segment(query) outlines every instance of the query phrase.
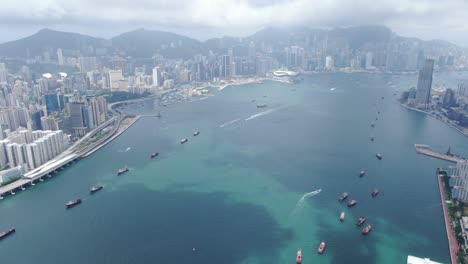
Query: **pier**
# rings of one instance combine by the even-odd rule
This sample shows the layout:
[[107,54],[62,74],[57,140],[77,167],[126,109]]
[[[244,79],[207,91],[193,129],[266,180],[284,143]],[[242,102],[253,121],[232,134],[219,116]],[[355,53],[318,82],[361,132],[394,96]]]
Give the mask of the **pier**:
[[454,234],[452,227],[446,200],[445,186],[443,180],[442,175],[438,175],[438,181],[441,198],[441,200],[443,211],[446,230],[449,246],[450,255],[452,264],[457,264],[457,256],[459,248],[459,245],[457,240]]
[[15,191],[24,190],[27,185],[34,186],[36,181],[42,181],[44,176],[48,176],[50,177],[59,170],[73,162],[80,157],[79,155],[72,153],[67,152],[57,157],[45,164],[37,168],[32,171],[27,173],[20,179],[4,186],[0,186],[0,199],[6,196],[15,194]]
[[443,160],[456,163],[459,162],[467,161],[467,159],[461,156],[449,155],[441,153],[431,150],[430,146],[421,144],[415,144],[415,149],[417,153],[429,156]]

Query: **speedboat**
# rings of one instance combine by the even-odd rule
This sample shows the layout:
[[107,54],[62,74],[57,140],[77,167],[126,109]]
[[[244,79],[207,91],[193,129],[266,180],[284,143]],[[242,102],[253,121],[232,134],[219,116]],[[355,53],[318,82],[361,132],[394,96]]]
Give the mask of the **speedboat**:
[[257,104],[257,108],[264,108],[268,106],[265,104]]
[[361,217],[357,220],[356,224],[357,226],[361,226],[366,220],[366,218],[365,217]]
[[318,250],[316,251],[320,254],[322,254],[324,252],[326,245],[326,244],[323,240],[319,246]]
[[377,188],[373,190],[371,195],[373,196],[371,197],[374,197],[378,195],[379,193],[379,188],[378,190]]
[[345,200],[348,196],[348,193],[346,192],[344,192],[339,198],[338,200],[341,202]]
[[345,212],[341,212],[340,216],[339,220],[340,218],[340,221],[344,221],[345,217]]
[[159,154],[158,152],[155,152],[151,154],[150,157],[153,158],[157,157]]
[[195,132],[194,130],[193,136],[197,136],[201,133],[197,130]]
[[189,139],[185,138],[181,140],[180,143],[183,144],[189,141],[187,140]]
[[352,207],[356,205],[357,203],[357,201],[356,200],[352,200],[348,203],[348,207]]
[[378,160],[382,160],[382,155],[378,153],[377,152],[376,157]]
[[301,264],[302,262],[302,253],[301,249],[298,249],[296,257],[296,262],[297,264]]
[[362,177],[365,175],[365,171],[363,170],[361,170],[359,176]]
[[364,235],[368,234],[371,230],[372,229],[372,225],[369,224],[369,225],[362,230],[362,234]]

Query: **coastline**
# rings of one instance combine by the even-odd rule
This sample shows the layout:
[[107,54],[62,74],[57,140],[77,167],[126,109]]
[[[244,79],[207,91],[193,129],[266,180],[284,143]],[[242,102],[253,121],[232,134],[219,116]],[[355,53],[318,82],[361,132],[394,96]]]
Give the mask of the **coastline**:
[[392,100],[398,104],[406,108],[414,111],[423,113],[428,115],[440,121],[445,124],[454,129],[463,135],[467,137],[468,137],[468,132],[466,132],[460,129],[452,124],[438,118],[434,115],[428,112],[418,109],[408,106],[404,104],[393,98]]

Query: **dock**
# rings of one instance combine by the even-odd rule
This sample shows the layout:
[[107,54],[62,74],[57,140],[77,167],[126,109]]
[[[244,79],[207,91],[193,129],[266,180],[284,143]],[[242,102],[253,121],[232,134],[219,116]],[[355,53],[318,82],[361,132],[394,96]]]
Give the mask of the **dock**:
[[458,162],[462,162],[467,161],[467,159],[463,157],[454,155],[449,155],[434,151],[429,147],[431,146],[420,144],[415,144],[415,149],[417,153],[432,157],[443,160],[456,163]]
[[445,188],[442,176],[438,174],[438,181],[441,198],[442,207],[443,209],[444,219],[446,230],[449,246],[450,255],[452,264],[457,264],[457,253],[458,255],[459,246],[458,242],[454,234],[452,227],[448,209],[447,206]]

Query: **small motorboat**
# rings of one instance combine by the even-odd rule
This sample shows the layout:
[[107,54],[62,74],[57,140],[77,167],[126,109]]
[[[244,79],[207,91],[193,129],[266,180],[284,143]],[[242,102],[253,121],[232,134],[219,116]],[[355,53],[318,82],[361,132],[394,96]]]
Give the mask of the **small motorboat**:
[[189,141],[187,140],[189,139],[185,138],[181,140],[180,143],[183,144]]
[[373,190],[371,195],[373,196],[371,197],[374,197],[378,195],[379,193],[379,188],[378,190],[377,188]]
[[344,221],[345,217],[345,212],[341,212],[340,216],[339,220],[340,218],[340,221]]
[[316,251],[320,254],[322,254],[324,252],[326,245],[327,244],[323,241],[322,241],[319,246],[318,250]]
[[363,170],[361,170],[359,174],[360,177],[363,177],[365,175],[365,171]]
[[296,262],[297,264],[301,264],[302,262],[302,253],[301,249],[298,249],[296,257]]
[[151,154],[150,157],[153,158],[157,157],[159,154],[158,152],[155,152]]

